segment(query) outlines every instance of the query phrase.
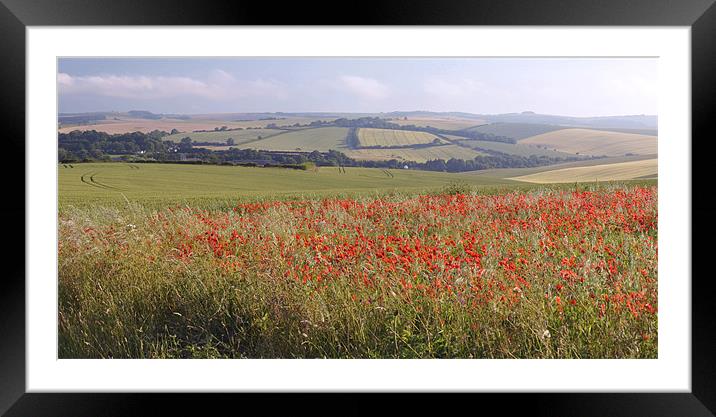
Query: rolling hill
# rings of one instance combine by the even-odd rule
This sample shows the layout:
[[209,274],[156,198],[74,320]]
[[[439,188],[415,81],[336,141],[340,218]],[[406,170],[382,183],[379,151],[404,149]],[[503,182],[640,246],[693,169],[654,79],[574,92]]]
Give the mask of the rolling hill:
[[242,145],[244,143],[249,142],[283,133],[285,132],[284,130],[272,129],[245,129],[243,130],[234,130],[218,131],[202,132],[180,133],[175,134],[164,137],[164,140],[168,140],[176,142],[180,142],[184,137],[190,137],[193,142],[200,142],[220,144],[225,144],[229,138],[233,139],[236,146]]
[[441,129],[452,130],[459,130],[486,123],[484,120],[474,119],[452,118],[430,117],[425,116],[421,117],[413,117],[405,119],[400,118],[389,120],[392,122],[404,126],[411,125],[424,127],[429,126]]
[[555,125],[596,128],[620,128],[643,129],[656,129],[658,125],[658,120],[656,115],[627,115],[595,117],[578,117],[540,114],[532,112],[527,111],[520,113],[512,113],[489,115],[479,115],[477,116],[491,123],[525,123]]
[[522,123],[492,123],[465,129],[468,131],[474,131],[491,134],[498,136],[504,136],[518,140],[537,135],[557,130],[564,129],[565,127],[553,125]]
[[657,164],[657,158],[643,160],[597,165],[565,168],[549,170],[532,174],[514,177],[509,178],[515,180],[536,183],[562,183],[585,182],[608,181],[656,178],[658,173]]
[[520,144],[538,145],[561,152],[584,155],[593,155],[620,156],[628,154],[653,155],[657,153],[657,136],[652,136],[618,132],[587,129],[562,129],[533,136],[520,140]]
[[465,140],[462,138],[446,135],[451,139],[458,139],[457,143],[478,151],[489,151],[505,153],[507,154],[528,157],[532,155],[539,156],[543,156],[559,158],[572,157],[575,155],[535,145],[519,143],[515,144],[499,142],[476,140]]

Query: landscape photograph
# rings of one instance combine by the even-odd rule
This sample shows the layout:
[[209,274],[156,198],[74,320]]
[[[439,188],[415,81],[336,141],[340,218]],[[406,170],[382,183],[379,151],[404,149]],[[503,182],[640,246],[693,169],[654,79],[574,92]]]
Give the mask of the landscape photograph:
[[658,359],[658,60],[653,58],[311,57],[61,58],[57,59],[57,212],[58,358],[64,359]]

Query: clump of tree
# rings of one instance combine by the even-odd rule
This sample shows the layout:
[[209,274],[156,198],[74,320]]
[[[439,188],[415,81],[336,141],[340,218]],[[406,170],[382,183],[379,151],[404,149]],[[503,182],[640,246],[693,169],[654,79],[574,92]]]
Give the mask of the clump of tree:
[[553,157],[532,155],[528,157],[509,154],[497,154],[495,155],[480,155],[472,159],[465,160],[453,158],[446,161],[442,159],[430,160],[424,163],[410,165],[414,169],[449,172],[460,172],[480,170],[500,168],[525,168],[543,166],[579,160],[577,157]]
[[346,141],[347,145],[351,148],[358,148],[360,147],[360,143],[357,131],[358,131],[358,127],[350,127],[347,134]]
[[129,117],[137,118],[155,120],[163,118],[161,114],[155,114],[149,111],[137,110],[133,110],[128,112]]
[[400,129],[401,126],[384,119],[377,117],[360,117],[362,118],[352,119],[340,118],[333,121],[332,125],[339,127],[371,128],[392,129]]
[[193,147],[193,143],[191,137],[186,137],[182,138],[177,149],[178,149],[179,152],[190,152],[194,149]]
[[89,113],[91,114],[73,115],[61,115],[57,118],[60,125],[73,124],[88,124],[100,120],[106,119],[106,115],[101,113]]
[[102,160],[104,155],[143,154],[164,153],[169,152],[170,147],[176,144],[169,145],[161,140],[168,133],[156,130],[148,133],[136,132],[111,135],[105,132],[76,130],[68,133],[60,133],[58,137],[58,147],[65,151],[58,158],[68,161]]

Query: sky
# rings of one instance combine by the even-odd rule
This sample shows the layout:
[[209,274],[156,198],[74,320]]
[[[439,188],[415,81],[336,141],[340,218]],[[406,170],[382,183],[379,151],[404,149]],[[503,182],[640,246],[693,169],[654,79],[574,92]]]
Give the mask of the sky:
[[346,112],[371,113],[414,110],[444,112],[455,111],[479,114],[496,114],[527,111],[568,116],[656,115],[658,108],[658,60],[651,58],[539,58],[225,58],[59,58],[58,63],[58,100],[60,113],[103,111],[147,110],[155,113],[188,114],[261,112]]

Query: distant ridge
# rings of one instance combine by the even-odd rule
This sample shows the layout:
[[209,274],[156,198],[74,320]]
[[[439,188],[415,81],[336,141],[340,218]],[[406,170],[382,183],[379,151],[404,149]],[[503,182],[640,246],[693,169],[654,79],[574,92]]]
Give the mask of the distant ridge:
[[634,115],[612,116],[588,117],[576,117],[530,113],[522,112],[524,113],[513,113],[494,115],[481,115],[480,117],[492,123],[498,122],[507,123],[521,123],[544,124],[581,127],[606,128],[654,129],[658,128],[658,117],[655,115]]
[[478,114],[463,112],[436,112],[421,110],[368,113],[332,112],[273,112],[231,113],[185,114],[171,114],[153,113],[146,111],[132,110],[123,112],[59,113],[60,117],[90,115],[95,118],[102,115],[110,116],[123,115],[141,118],[209,119],[218,120],[263,120],[275,118],[303,117],[322,118],[350,118],[369,117],[392,118],[457,118],[492,123],[522,123],[576,127],[626,129],[643,129],[656,130],[658,126],[658,117],[654,115],[624,115],[589,117],[579,117],[543,114],[526,111],[519,113],[489,114]]

